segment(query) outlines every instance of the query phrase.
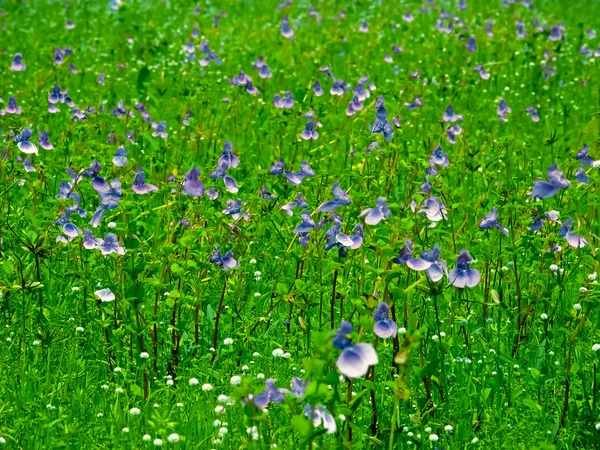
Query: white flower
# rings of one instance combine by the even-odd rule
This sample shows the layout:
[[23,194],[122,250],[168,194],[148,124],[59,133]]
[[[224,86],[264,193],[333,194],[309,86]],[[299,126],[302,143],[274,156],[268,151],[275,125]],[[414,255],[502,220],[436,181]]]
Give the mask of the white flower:
[[217,406],[216,406],[214,410],[216,414],[221,414],[225,412],[225,408],[223,406],[219,405]]
[[291,356],[292,355],[288,352],[285,353],[281,356],[286,359],[289,359]]
[[139,415],[141,411],[139,410],[141,409],[137,408],[133,407],[135,408],[131,408],[129,412],[132,415]]
[[256,259],[252,259],[248,262],[250,262],[250,264],[256,264],[257,262],[257,260]]
[[249,367],[247,365],[243,365],[241,369],[245,372],[245,371],[249,370]]
[[147,352],[141,352],[140,354],[140,358],[143,359],[148,359],[149,357],[149,353]]
[[592,351],[596,352],[600,350],[600,344],[596,343],[597,344],[593,344],[592,349]]
[[76,327],[76,331],[79,332],[84,332],[84,328],[82,327]]
[[428,436],[430,441],[434,441],[434,442],[439,440],[439,436],[436,434],[432,434]]
[[102,413],[98,413],[97,416],[99,418],[103,417],[103,414]]
[[128,433],[129,432],[129,428],[127,427],[125,427],[121,430],[125,433]]
[[151,436],[149,434],[145,434],[142,439],[144,440],[142,441],[149,442],[151,440]]
[[595,426],[596,430],[600,430],[600,423],[596,423]]
[[124,392],[122,388],[118,387],[115,389],[116,394],[117,393],[122,393]]
[[104,389],[108,389],[108,385],[104,384],[100,386],[102,387],[100,388]]
[[580,287],[579,290],[581,293],[586,293],[588,291],[587,288],[583,287]]
[[173,433],[168,436],[168,441],[172,443],[174,443],[179,442],[180,438],[178,434],[177,433]]
[[224,340],[224,345],[232,345],[233,343],[233,339],[231,338],[227,338],[225,339]]
[[405,334],[406,332],[406,328],[402,327],[398,329],[398,333],[401,334]]
[[40,344],[41,342],[39,340],[35,340],[31,343],[35,346],[41,345]]
[[578,311],[580,311],[582,307],[581,304],[577,303],[573,305],[573,308]]
[[213,426],[216,427],[220,426],[221,425],[221,421],[217,419],[214,421],[213,422]]
[[471,442],[474,444],[478,442],[480,440],[476,437],[474,437]]
[[591,281],[595,281],[597,278],[598,274],[595,272],[593,273],[588,275],[588,280]]
[[432,335],[434,336],[431,336],[431,339],[435,341],[436,341],[440,338],[436,335]]
[[155,440],[154,438],[153,445],[159,447],[163,445],[163,441],[161,439],[157,438]]
[[177,407],[181,408],[185,405],[181,402],[178,402],[176,405]]
[[430,433],[432,430],[432,428],[430,427],[426,427],[425,430],[425,432]]
[[277,348],[272,351],[272,356],[275,357],[282,357],[284,355],[284,351],[281,349]]
[[174,385],[174,381],[172,379],[168,379],[166,382],[166,383],[168,386],[172,386]]
[[451,432],[452,430],[453,432],[453,426],[451,425],[447,425],[444,427],[445,431]]
[[262,373],[258,373],[260,374],[257,374],[256,378],[261,380],[265,378],[265,375]]
[[228,430],[226,427],[221,427],[219,430],[219,436],[222,437],[226,434],[227,434]]
[[199,383],[198,379],[194,378],[190,378],[189,381],[189,385],[191,386],[195,386],[199,384]]
[[558,266],[555,264],[551,264],[553,265],[549,265],[551,266],[549,267],[552,272],[557,272],[558,270]]
[[110,222],[107,224],[108,228],[112,229],[116,228],[117,224],[114,222]]
[[598,161],[593,161],[592,166],[595,168],[600,168],[600,160],[596,160]]
[[546,313],[542,313],[540,316],[541,319],[543,320],[547,320],[548,318],[548,317]]
[[240,385],[241,383],[241,377],[239,376],[233,376],[232,378],[231,376],[230,383],[233,385]]
[[213,389],[213,386],[211,384],[207,383],[202,385],[202,390],[205,391],[209,391]]
[[72,286],[72,291],[79,291],[79,287],[78,286],[74,286],[73,288]]
[[122,372],[122,368],[118,367],[116,367],[112,370],[115,372]]
[[254,356],[255,358],[260,356],[260,353],[256,352],[254,352],[253,354],[253,358]]

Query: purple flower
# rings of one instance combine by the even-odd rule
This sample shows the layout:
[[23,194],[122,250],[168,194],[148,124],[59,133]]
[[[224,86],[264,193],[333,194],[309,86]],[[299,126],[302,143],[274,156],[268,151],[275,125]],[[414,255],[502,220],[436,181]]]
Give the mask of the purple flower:
[[508,107],[506,101],[502,98],[499,103],[499,105],[496,112],[497,112],[498,116],[498,120],[502,123],[507,121],[507,115],[512,113],[512,108]]
[[237,221],[241,215],[245,221],[249,221],[250,217],[248,213],[241,209],[242,203],[241,199],[238,198],[237,202],[229,199],[226,204],[226,209],[222,210],[222,213],[226,215],[231,215],[234,220]]
[[291,92],[287,91],[284,96],[285,97],[281,97],[277,94],[276,93],[273,99],[273,103],[276,108],[283,109],[290,109],[294,107],[294,102],[292,97]]
[[474,71],[479,73],[481,79],[486,80],[487,80],[490,78],[490,74],[486,71],[483,69],[483,65],[480,63],[473,69]]
[[121,147],[118,147],[112,160],[113,164],[117,167],[123,167],[127,164],[128,160],[127,156],[128,152],[123,146],[119,146]]
[[530,231],[538,231],[542,228],[544,219],[556,223],[560,223],[558,219],[559,213],[558,211],[553,210],[543,214],[542,216],[536,217],[533,218],[534,222],[529,228]]
[[107,255],[111,253],[116,253],[120,255],[125,255],[125,250],[119,243],[116,237],[113,233],[107,233],[103,241],[96,247],[101,250],[102,254]]
[[422,107],[422,100],[419,96],[415,97],[412,103],[404,103],[404,104],[407,108],[407,109],[411,110]]
[[588,156],[589,148],[588,144],[584,144],[582,149],[579,150],[575,157],[578,160],[583,164],[587,166],[592,166],[594,161],[591,157]]
[[463,249],[458,256],[455,269],[450,270],[449,275],[450,283],[456,287],[462,289],[466,287],[475,287],[480,282],[481,276],[480,272],[476,269],[470,268],[469,265],[473,260],[467,251]]
[[376,117],[375,121],[373,125],[369,126],[369,130],[373,133],[378,134],[383,134],[386,142],[390,142],[394,132],[393,128],[391,124],[387,119],[387,111],[384,106],[384,96],[379,96],[375,104],[376,113]]
[[14,72],[24,71],[26,70],[26,66],[22,61],[22,54],[17,52],[14,56],[11,66],[11,70],[16,71]]
[[146,194],[154,191],[158,191],[158,188],[154,185],[145,183],[145,175],[143,171],[142,166],[138,166],[138,169],[135,176],[132,186],[132,190],[137,194]]
[[282,206],[280,209],[285,211],[285,213],[289,216],[293,216],[293,209],[297,207],[301,209],[305,209],[309,207],[307,203],[300,193],[297,193],[296,201],[294,201]]
[[28,128],[24,128],[15,138],[16,143],[17,141],[17,146],[21,152],[28,154],[38,154],[38,150],[34,143],[29,142],[29,140],[32,136],[32,131]]
[[582,248],[589,244],[582,236],[572,233],[573,229],[573,217],[564,222],[562,225],[558,233],[559,237],[564,237],[568,244],[573,248]]
[[22,163],[22,165],[25,171],[28,172],[36,172],[37,170],[31,165],[32,161],[32,159],[30,158],[26,158]]
[[380,221],[390,217],[391,213],[387,204],[385,197],[378,197],[375,208],[367,208],[361,212],[360,217],[365,216],[365,223],[369,225],[377,225]]
[[373,318],[375,322],[373,331],[378,337],[386,339],[386,338],[395,337],[397,334],[397,324],[393,320],[388,317],[390,307],[384,302],[379,303],[375,312],[373,315]]
[[448,157],[447,153],[443,152],[442,148],[439,144],[433,151],[429,159],[430,165],[439,165],[444,167],[448,167],[450,163]]
[[183,191],[184,195],[189,195],[193,197],[200,197],[204,195],[204,185],[199,179],[200,175],[200,171],[195,165],[190,171],[186,173],[183,179],[182,183]]
[[217,246],[215,250],[212,254],[210,258],[210,262],[217,266],[222,268],[225,271],[229,269],[237,268],[239,266],[239,262],[235,260],[233,252],[229,251],[223,255],[221,255],[219,246]]
[[548,181],[546,182],[539,180],[539,179],[534,182],[534,186],[530,194],[534,198],[543,199],[552,197],[557,194],[560,189],[565,189],[570,186],[570,182],[564,177],[563,173],[558,170],[556,163],[547,170]]
[[485,214],[483,219],[479,223],[479,228],[485,230],[493,228],[498,228],[504,235],[508,237],[509,233],[507,229],[501,225],[498,221],[498,214],[496,208],[492,207],[490,214]]
[[267,407],[270,402],[278,403],[282,403],[284,400],[284,394],[289,392],[287,389],[277,388],[275,386],[276,379],[270,378],[265,381],[265,390],[261,393],[257,395],[253,398],[253,401],[258,408],[263,409]]
[[365,375],[368,371],[369,367],[378,363],[377,353],[371,344],[363,343],[352,344],[351,339],[346,336],[353,332],[353,327],[348,321],[342,321],[336,335],[333,339],[333,344],[335,348],[343,350],[337,361],[336,365],[341,373],[348,378],[357,378]]
[[472,53],[476,51],[476,46],[475,37],[471,35],[472,36],[469,36],[466,46],[467,51],[468,51]]
[[405,245],[400,251],[398,256],[393,259],[394,264],[406,265],[409,259],[411,259],[413,254],[413,242],[409,239],[405,239]]
[[351,201],[347,194],[347,191],[342,190],[339,186],[339,182],[335,182],[332,188],[332,191],[334,198],[333,200],[327,201],[320,205],[316,212],[330,212],[336,209],[341,206],[345,206],[350,205]]
[[423,214],[431,221],[435,222],[447,219],[447,211],[445,206],[443,202],[438,202],[437,197],[430,196],[421,203],[421,209],[416,214]]
[[319,135],[317,131],[313,128],[315,128],[315,123],[311,121],[306,123],[305,129],[301,132],[301,138],[305,140],[317,140]]
[[294,35],[294,31],[290,28],[289,24],[289,20],[288,16],[284,16],[282,21],[281,30],[281,35],[289,39],[293,37]]
[[103,244],[103,240],[99,238],[94,238],[92,230],[86,228],[84,232],[84,236],[82,239],[82,243],[85,249],[93,249],[97,248],[101,245]]
[[355,231],[354,235],[350,236],[339,232],[336,236],[336,242],[340,244],[345,248],[356,249],[360,248],[363,242],[364,234],[362,225],[360,223],[355,225]]
[[48,131],[44,131],[43,133],[39,135],[38,140],[39,145],[46,150],[51,150],[55,147],[49,142],[49,133]]
[[291,392],[295,397],[299,398],[304,396],[306,391],[306,389],[309,383],[309,381],[304,382],[301,378],[297,377],[293,377],[291,381]]
[[303,211],[301,214],[301,223],[294,228],[294,233],[306,233],[315,228],[315,223],[311,216],[311,214],[307,211]]
[[462,121],[464,120],[463,115],[457,114],[454,113],[452,105],[448,105],[444,113],[442,118],[444,122],[449,122],[453,123],[457,121]]
[[166,127],[166,121],[163,121],[159,123],[152,121],[152,126],[155,130],[152,134],[153,137],[161,136],[164,140],[168,137],[168,133],[165,131]]
[[534,122],[539,122],[540,118],[538,114],[535,106],[530,107],[526,108],[526,112]]
[[405,254],[404,258],[401,258],[402,255],[396,258],[400,261],[405,260],[405,264],[410,268],[417,271],[421,271],[425,270],[429,280],[433,282],[439,282],[445,273],[447,276],[447,266],[445,260],[440,260],[439,257],[441,252],[440,247],[436,244],[433,249],[421,252],[420,258],[416,258],[412,257],[412,243],[411,241],[410,252]]
[[328,413],[324,407],[317,406],[313,407],[309,405],[305,405],[304,409],[304,413],[306,417],[312,420],[314,426],[317,427],[321,425],[325,428],[327,434],[332,434],[336,432],[337,428],[335,420],[332,415]]
[[588,184],[590,183],[590,177],[587,176],[585,172],[585,167],[583,167],[583,164],[580,164],[579,167],[575,173],[575,179],[581,183]]
[[315,96],[319,97],[323,95],[324,92],[322,88],[319,80],[317,80],[313,85],[313,89]]

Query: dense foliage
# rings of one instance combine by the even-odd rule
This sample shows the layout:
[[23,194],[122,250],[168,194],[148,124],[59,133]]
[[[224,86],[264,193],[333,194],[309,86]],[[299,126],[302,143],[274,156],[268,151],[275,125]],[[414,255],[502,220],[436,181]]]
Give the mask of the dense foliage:
[[1,3],[0,157],[0,443],[9,448],[352,448],[598,448],[600,442],[599,374],[600,336],[598,230],[600,163],[599,110],[600,4],[594,1],[525,0],[409,1],[202,1],[8,1]]

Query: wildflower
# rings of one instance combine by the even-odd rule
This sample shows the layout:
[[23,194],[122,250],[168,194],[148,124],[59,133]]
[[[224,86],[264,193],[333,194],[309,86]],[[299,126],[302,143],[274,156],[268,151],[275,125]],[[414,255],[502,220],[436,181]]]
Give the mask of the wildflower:
[[378,304],[377,309],[373,315],[373,319],[375,320],[374,331],[375,334],[380,337],[383,338],[395,337],[397,334],[397,324],[393,320],[388,317],[389,311],[389,307],[386,302],[382,302]]
[[225,271],[229,269],[236,268],[239,266],[239,262],[235,260],[233,252],[229,251],[221,256],[219,249],[219,245],[217,247],[210,257],[210,262],[214,264],[218,267],[220,267]]
[[456,268],[451,270],[449,274],[450,283],[459,288],[474,287],[478,284],[481,278],[480,272],[476,269],[470,268],[469,265],[473,259],[466,250],[462,249],[457,259]]
[[180,437],[177,433],[173,433],[169,435],[168,438],[167,438],[170,443],[175,443],[179,442],[180,438]]
[[352,344],[351,340],[346,336],[353,332],[353,327],[348,321],[342,321],[336,335],[333,339],[333,346],[343,351],[337,360],[336,364],[341,373],[349,378],[357,378],[366,374],[370,366],[377,364],[378,360],[377,354],[372,345],[365,343]]
[[327,432],[327,434],[332,434],[336,432],[337,428],[335,420],[333,416],[327,412],[327,411],[324,407],[318,406],[313,407],[310,405],[305,405],[304,410],[305,416],[313,421],[314,426],[318,426],[323,425]]
[[233,343],[233,339],[229,338],[225,338],[227,339],[224,339],[224,345],[232,345]]
[[105,288],[97,291],[96,290],[94,294],[103,302],[107,302],[114,301],[116,297],[115,296],[109,288]]
[[240,385],[241,383],[241,377],[239,376],[232,376],[230,380],[230,383],[233,385]]
[[499,229],[504,235],[508,237],[509,233],[507,229],[501,225],[498,221],[498,214],[496,208],[492,207],[490,214],[485,214],[483,219],[479,223],[479,229],[490,229],[495,227]]
[[155,439],[154,439],[153,443],[155,447],[162,447],[163,443],[162,439],[157,438]]
[[140,354],[140,358],[143,359],[148,359],[150,355],[149,354],[148,352],[141,352]]
[[596,343],[597,344],[593,344],[592,349],[592,351],[596,352],[600,350],[600,344]]
[[411,256],[404,262],[408,267],[414,270],[420,271],[425,270],[428,278],[430,281],[435,282],[440,281],[445,273],[447,276],[447,268],[446,261],[438,259],[441,251],[438,245],[436,244],[433,249],[421,252],[420,258],[412,258],[412,241],[411,243]]
[[533,188],[530,194],[534,199],[543,199],[552,197],[557,194],[560,189],[565,189],[570,186],[570,182],[564,177],[563,173],[558,170],[556,163],[547,170],[548,181],[546,182],[539,180],[535,180]]
[[190,386],[195,386],[199,384],[199,382],[197,378],[190,378],[188,382]]
[[133,407],[135,408],[131,408],[129,412],[131,416],[132,415],[139,415],[141,411],[139,410],[141,409],[137,408]]
[[375,208],[367,208],[361,212],[360,217],[365,216],[365,223],[369,225],[377,225],[380,221],[390,217],[391,213],[384,197],[378,197]]
[[276,388],[274,384],[277,380],[270,378],[265,381],[265,388],[263,392],[257,395],[252,399],[254,403],[258,408],[263,409],[267,407],[270,402],[281,403],[284,401],[284,394],[288,392],[286,389]]

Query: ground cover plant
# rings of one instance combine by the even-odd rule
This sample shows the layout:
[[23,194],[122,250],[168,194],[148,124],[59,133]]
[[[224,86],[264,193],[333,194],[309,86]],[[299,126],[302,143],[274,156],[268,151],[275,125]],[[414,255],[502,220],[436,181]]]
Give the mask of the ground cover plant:
[[0,448],[249,448],[463,449],[600,448],[599,376],[600,340],[598,229],[600,164],[599,111],[600,3],[593,1],[510,0],[424,1],[202,1],[7,1],[0,4],[0,355]]

